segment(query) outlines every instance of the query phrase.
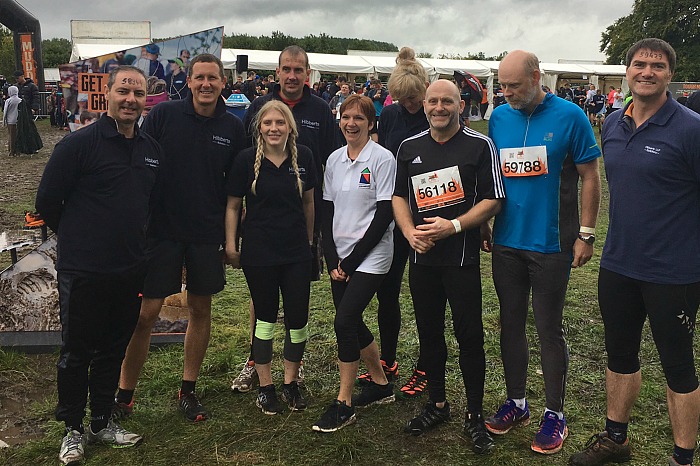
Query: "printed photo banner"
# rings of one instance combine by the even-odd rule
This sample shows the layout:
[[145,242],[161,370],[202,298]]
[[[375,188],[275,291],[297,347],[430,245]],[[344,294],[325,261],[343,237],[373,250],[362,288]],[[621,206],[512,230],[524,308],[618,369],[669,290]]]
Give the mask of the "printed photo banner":
[[210,53],[220,58],[223,41],[223,26],[162,41],[158,41],[96,57],[60,66],[59,70],[66,117],[72,128],[78,128],[82,121],[81,114],[86,114],[91,119],[107,110],[107,104],[104,97],[104,91],[109,71],[120,65],[132,65],[142,69],[148,77],[148,108],[161,101],[185,98],[188,93],[186,82],[187,68],[191,59],[202,53]]

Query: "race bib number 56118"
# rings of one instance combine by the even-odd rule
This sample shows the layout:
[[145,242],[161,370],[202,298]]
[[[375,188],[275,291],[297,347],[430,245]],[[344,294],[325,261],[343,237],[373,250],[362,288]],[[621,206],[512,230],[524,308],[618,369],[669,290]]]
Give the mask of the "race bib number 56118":
[[418,211],[425,211],[459,203],[466,201],[465,200],[463,188],[458,166],[454,166],[413,176],[411,178]]
[[532,147],[506,148],[500,150],[501,166],[504,177],[518,177],[543,175],[548,173],[546,146],[536,146]]

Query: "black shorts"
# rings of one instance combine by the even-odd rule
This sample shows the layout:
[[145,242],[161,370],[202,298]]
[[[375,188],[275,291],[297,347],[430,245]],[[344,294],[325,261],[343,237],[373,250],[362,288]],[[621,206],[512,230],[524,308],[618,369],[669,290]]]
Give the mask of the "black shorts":
[[195,295],[206,296],[216,294],[224,288],[225,283],[225,269],[222,246],[218,244],[185,243],[160,239],[152,241],[149,245],[149,255],[148,272],[145,280],[143,294],[144,298],[163,298],[180,292],[182,287],[182,266],[186,267],[186,289]]
[[605,343],[608,356],[608,368],[615,373],[630,374],[637,372],[640,368],[639,355],[643,326],[648,316],[651,331],[669,387],[676,393],[690,393],[699,386],[694,364],[693,340],[696,316],[700,302],[700,282],[681,285],[659,284],[645,282],[621,275],[601,267],[599,275],[598,289],[600,309],[605,328]]

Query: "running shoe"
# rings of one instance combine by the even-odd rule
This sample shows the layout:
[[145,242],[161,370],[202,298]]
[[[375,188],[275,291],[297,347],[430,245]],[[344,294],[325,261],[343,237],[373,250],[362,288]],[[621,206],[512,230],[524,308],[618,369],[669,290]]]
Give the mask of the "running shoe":
[[242,393],[250,391],[254,386],[258,379],[258,375],[253,361],[247,361],[244,365],[240,373],[232,382],[231,389],[234,391]]
[[472,452],[479,454],[487,454],[495,447],[495,443],[488,431],[481,413],[474,414],[467,411],[465,418],[464,431],[472,440]]
[[583,450],[572,455],[569,459],[569,464],[573,466],[600,466],[612,462],[617,463],[628,462],[631,458],[631,451],[628,438],[623,444],[619,444],[609,438],[608,432],[604,431],[603,432],[592,435],[586,444]]
[[445,406],[442,408],[438,408],[434,402],[428,401],[419,415],[409,421],[404,428],[404,432],[417,436],[422,434],[426,431],[442,423],[448,422],[451,418],[450,411],[450,406],[448,402],[445,402]]
[[556,413],[550,411],[546,411],[542,421],[540,423],[539,429],[532,443],[531,448],[535,452],[543,454],[554,454],[561,450],[564,441],[568,435],[568,429],[565,418],[559,419]]
[[194,422],[199,422],[207,420],[209,416],[206,410],[199,400],[197,396],[194,392],[188,393],[183,393],[179,390],[178,395],[178,404],[180,409],[184,414],[187,420]]
[[346,402],[342,402],[336,399],[327,409],[318,421],[312,426],[312,430],[325,433],[334,432],[356,422],[356,419],[354,407],[347,406]]
[[[387,366],[386,362],[384,360],[380,360],[380,361],[388,382],[392,382],[397,379],[399,374],[397,361],[394,361],[394,363],[391,367]],[[372,380],[370,373],[367,371],[357,377],[356,381],[358,385],[364,385],[369,384]]]
[[255,403],[258,408],[260,408],[263,413],[267,415],[275,415],[283,412],[283,409],[278,400],[275,389],[275,385],[271,384],[260,388]]
[[422,395],[425,390],[427,386],[427,380],[426,373],[417,369],[414,369],[413,373],[409,380],[400,388],[400,395],[405,398],[411,398],[416,397]]
[[66,433],[62,440],[59,456],[59,461],[64,465],[74,465],[79,463],[84,459],[85,441],[85,436],[76,430],[70,430],[66,429]]
[[396,399],[393,390],[394,386],[392,382],[385,385],[381,385],[371,382],[368,384],[364,385],[360,393],[352,397],[352,405],[355,407],[366,407],[378,404],[387,404],[392,402]]
[[283,384],[281,390],[281,399],[287,403],[291,411],[301,411],[307,409],[307,403],[302,394],[299,388],[297,380],[289,384]]
[[518,408],[512,399],[508,399],[493,416],[486,419],[485,422],[486,428],[492,433],[498,435],[507,434],[513,427],[522,426],[526,426],[530,424],[530,413],[527,401],[525,403],[525,409]]
[[133,398],[130,403],[118,402],[115,397],[115,401],[113,406],[111,416],[115,421],[119,421],[124,420],[130,416],[133,412],[134,404]]
[[110,419],[106,427],[95,433],[92,432],[92,428],[88,427],[86,431],[87,443],[90,444],[100,443],[108,445],[114,448],[128,448],[138,445],[143,439],[142,435],[128,432],[112,419]]
[[39,213],[32,213],[28,211],[25,211],[25,228],[35,228],[43,226],[45,223],[43,219]]

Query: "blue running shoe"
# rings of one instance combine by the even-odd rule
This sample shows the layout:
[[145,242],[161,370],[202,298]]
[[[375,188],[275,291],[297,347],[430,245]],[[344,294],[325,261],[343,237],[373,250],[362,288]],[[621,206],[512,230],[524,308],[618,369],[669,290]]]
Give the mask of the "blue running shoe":
[[526,400],[525,409],[518,408],[512,399],[508,399],[493,416],[486,419],[485,424],[488,431],[497,435],[503,435],[510,431],[513,427],[522,426],[526,426],[530,424],[530,414],[529,407]]

